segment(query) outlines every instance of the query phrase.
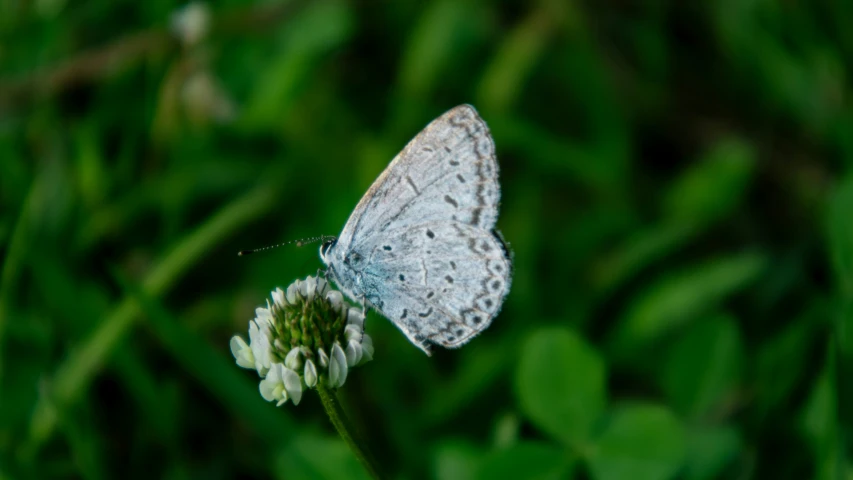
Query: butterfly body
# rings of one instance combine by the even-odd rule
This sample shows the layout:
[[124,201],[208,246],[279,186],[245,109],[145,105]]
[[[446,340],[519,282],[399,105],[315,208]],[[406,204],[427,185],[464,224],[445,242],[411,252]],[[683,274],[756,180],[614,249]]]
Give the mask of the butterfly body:
[[511,278],[511,262],[508,249],[494,227],[497,219],[500,190],[493,140],[485,123],[470,105],[461,105],[436,118],[396,156],[359,202],[338,238],[323,244],[320,253],[332,279],[348,297],[374,308],[397,325],[413,343],[429,354],[430,343],[452,348],[460,346],[487,327],[498,312],[509,290]]

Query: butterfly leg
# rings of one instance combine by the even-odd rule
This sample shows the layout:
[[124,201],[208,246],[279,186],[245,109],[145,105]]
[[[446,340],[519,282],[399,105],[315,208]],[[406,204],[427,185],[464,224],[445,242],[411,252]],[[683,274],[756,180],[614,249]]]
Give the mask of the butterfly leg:
[[367,299],[365,294],[362,294],[362,299],[361,297],[362,303],[362,314],[365,319],[366,319],[367,313]]

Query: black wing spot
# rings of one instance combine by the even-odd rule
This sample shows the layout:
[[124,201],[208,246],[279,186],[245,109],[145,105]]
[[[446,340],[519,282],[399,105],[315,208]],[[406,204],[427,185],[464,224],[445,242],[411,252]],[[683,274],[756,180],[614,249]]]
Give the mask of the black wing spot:
[[484,302],[487,308],[491,308],[493,304],[493,303],[491,299],[486,299]]
[[492,247],[485,241],[483,241],[481,245],[481,249],[485,252],[488,252],[492,250]]
[[423,318],[427,317],[431,314],[433,310],[431,306],[427,311],[427,312],[422,313],[418,313],[418,316]]
[[446,339],[448,342],[452,342],[455,341],[455,337],[451,335],[452,336],[447,336]]
[[497,265],[496,267],[495,265],[495,270],[498,272],[502,272],[503,269],[501,265]]
[[458,208],[458,204],[456,200],[455,200],[451,197],[449,195],[445,195],[444,198],[445,201],[453,206],[454,208]]
[[433,148],[428,146],[424,146],[422,150],[428,152],[434,152],[434,150]]
[[405,276],[402,274],[399,275],[399,280],[401,281],[405,281]]
[[426,231],[426,235],[431,239],[435,238],[435,233],[428,229]]
[[456,263],[453,261],[451,261],[449,262],[452,269],[455,270],[456,268]]
[[482,209],[480,208],[476,208],[472,211],[471,224],[474,225],[479,225]]
[[465,179],[464,178],[461,174],[457,174],[457,176],[456,176],[460,183],[465,183]]
[[408,313],[407,309],[403,309],[403,310],[402,314],[400,318],[401,320],[406,318]]
[[449,147],[445,145],[444,148],[446,152],[450,153],[452,151]]
[[464,330],[462,329],[457,329],[456,331],[456,335],[461,337],[464,333]]
[[452,166],[459,166],[460,164],[459,162],[454,160],[450,160],[449,163]]
[[432,298],[435,294],[435,292],[434,291],[430,291],[426,296],[427,300],[428,299]]
[[474,316],[472,319],[474,323],[475,324],[479,324],[482,322],[482,318],[479,316]]
[[448,274],[445,278],[445,279],[447,282],[452,284],[454,281],[453,277],[452,277],[449,275]]
[[393,248],[389,245],[385,245],[384,247],[383,245],[383,249],[387,251],[391,251],[392,249]]
[[498,291],[501,285],[501,282],[497,280],[495,280],[491,285],[493,290]]
[[411,188],[413,189],[416,194],[417,195],[421,194],[420,193],[416,185],[410,176],[407,176],[406,179]]

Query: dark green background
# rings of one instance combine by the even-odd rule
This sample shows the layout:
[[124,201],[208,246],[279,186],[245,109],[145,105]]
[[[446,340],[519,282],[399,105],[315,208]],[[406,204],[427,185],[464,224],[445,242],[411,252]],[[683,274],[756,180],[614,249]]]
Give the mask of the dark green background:
[[255,373],[237,368],[227,346],[232,334],[246,335],[248,321],[273,289],[318,271],[317,245],[237,258],[236,250],[340,231],[351,209],[396,152],[430,120],[459,103],[472,103],[491,127],[497,147],[503,192],[499,226],[515,253],[515,277],[504,309],[489,329],[463,348],[426,357],[386,320],[371,313],[366,328],[375,341],[375,360],[352,371],[340,395],[387,473],[394,478],[588,478],[593,479],[850,478],[849,442],[853,339],[853,114],[850,77],[853,66],[853,5],[849,2],[714,1],[710,2],[404,1],[217,2],[210,4],[214,29],[199,46],[183,47],[166,30],[178,3],[170,1],[0,1],[0,478],[364,478],[364,474],[326,419],[314,392],[279,409],[260,400]]

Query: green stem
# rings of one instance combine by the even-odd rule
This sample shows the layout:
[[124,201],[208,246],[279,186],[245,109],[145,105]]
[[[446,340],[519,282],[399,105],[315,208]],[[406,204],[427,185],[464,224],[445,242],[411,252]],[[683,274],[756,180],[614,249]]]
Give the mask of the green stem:
[[375,460],[369,451],[363,439],[359,437],[345,413],[334,391],[325,386],[321,378],[316,387],[319,394],[322,404],[332,423],[341,437],[346,443],[366,470],[374,479],[378,479],[382,478],[380,474]]

